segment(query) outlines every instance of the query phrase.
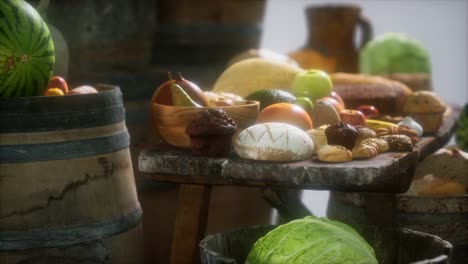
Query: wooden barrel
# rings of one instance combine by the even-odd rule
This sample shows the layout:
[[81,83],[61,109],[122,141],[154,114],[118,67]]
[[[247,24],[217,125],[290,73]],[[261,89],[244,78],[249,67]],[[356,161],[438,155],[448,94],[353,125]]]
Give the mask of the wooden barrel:
[[129,148],[129,136],[125,123],[125,112],[120,89],[114,86],[98,85],[99,93],[58,97],[25,97],[0,101],[0,206],[0,263],[65,263],[114,263],[125,263],[124,259],[116,259],[118,255],[122,256],[120,243],[126,243],[124,258],[130,257],[137,261],[138,241],[141,237],[137,234],[142,212],[137,196]]
[[461,196],[445,197],[419,197],[415,196],[399,195],[397,198],[397,207],[398,211],[397,222],[400,227],[405,227],[424,232],[436,235],[450,242],[453,246],[452,264],[457,264],[468,263],[468,195]]
[[[200,255],[202,264],[239,264],[244,263],[255,241],[275,227],[273,226],[257,226],[253,227],[237,229],[213,234],[208,236],[200,242]],[[440,264],[449,262],[451,251],[451,247],[450,243],[432,235],[407,229],[403,229],[398,232],[398,244],[397,261],[393,264],[423,263]]]
[[385,263],[392,263],[392,255],[386,254],[388,248],[397,246],[392,239],[395,235],[396,231],[402,228],[406,228],[427,233],[438,236],[454,245],[451,263],[466,263],[467,259],[468,231],[468,196],[452,197],[420,197],[386,194],[330,192],[327,212],[327,216],[332,219],[348,223],[361,233],[369,241],[377,245],[376,252]]

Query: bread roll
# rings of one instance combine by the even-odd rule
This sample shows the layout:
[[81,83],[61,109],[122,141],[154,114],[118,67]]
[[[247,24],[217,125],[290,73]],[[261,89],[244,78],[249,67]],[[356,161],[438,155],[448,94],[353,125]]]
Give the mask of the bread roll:
[[412,92],[406,85],[400,82],[391,80],[381,77],[361,74],[341,73],[335,73],[330,75],[334,87],[334,91],[341,96],[344,101],[347,108],[352,109],[356,108],[361,105],[372,105],[376,107],[381,114],[387,114],[394,115],[402,113],[404,103],[406,99]]
[[346,148],[342,146],[338,145],[327,145],[320,148],[317,152],[317,156],[320,161],[329,162],[335,162],[335,163],[351,161],[352,159],[352,153]]
[[418,91],[409,96],[404,106],[403,110],[404,114],[410,116],[418,123],[422,126],[424,132],[429,133],[436,133],[443,122],[443,117],[447,107],[445,103],[441,99],[438,95],[433,92],[429,91]]
[[385,135],[378,138],[385,140],[388,143],[389,147],[389,151],[396,152],[411,152],[413,149],[413,145],[411,140],[408,136],[404,135]]
[[236,138],[234,144],[234,149],[240,157],[248,159],[280,161],[287,161],[302,160],[310,158],[313,154],[314,146],[313,142],[306,132],[294,126],[283,123],[265,123],[254,125],[240,132]]
[[322,125],[322,126],[306,131],[306,132],[312,140],[314,144],[314,153],[315,153],[322,147],[328,144],[327,141],[327,139],[325,133],[325,129],[329,126],[327,125]]
[[374,157],[378,155],[378,151],[376,147],[374,145],[360,144],[358,145],[356,145],[352,150],[352,158],[355,159],[368,159]]

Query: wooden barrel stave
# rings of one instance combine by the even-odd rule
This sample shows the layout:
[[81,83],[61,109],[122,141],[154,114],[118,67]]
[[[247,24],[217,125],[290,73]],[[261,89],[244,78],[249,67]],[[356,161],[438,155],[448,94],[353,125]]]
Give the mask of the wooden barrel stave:
[[[0,130],[0,263],[7,263],[104,263],[119,263],[113,248],[126,241],[128,252],[138,252],[132,248],[138,246],[141,239],[141,228],[136,228],[140,223],[142,212],[137,196],[129,147],[130,139],[125,123],[125,114],[120,89],[112,86],[98,85],[99,94],[76,95],[61,97],[41,97],[19,98],[3,101],[0,108],[0,122],[5,124]],[[134,254],[133,261],[138,259],[138,254]]]

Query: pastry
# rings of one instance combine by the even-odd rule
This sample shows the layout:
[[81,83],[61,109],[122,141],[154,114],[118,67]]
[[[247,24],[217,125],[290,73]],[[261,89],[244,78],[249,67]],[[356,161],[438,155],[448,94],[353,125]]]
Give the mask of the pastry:
[[355,159],[366,159],[374,157],[378,155],[378,151],[376,146],[372,145],[364,144],[358,144],[360,145],[356,145],[352,150],[352,158]]
[[185,130],[186,134],[189,136],[190,142],[190,147],[193,154],[198,155],[214,157],[219,157],[228,155],[231,147],[232,138],[237,130],[237,125],[235,122],[224,110],[214,108],[200,111],[195,118],[188,124]]
[[385,140],[389,145],[389,151],[394,152],[411,152],[413,149],[413,145],[411,140],[408,136],[404,135],[385,135],[378,138]]
[[362,141],[361,141],[359,145],[369,145],[375,147],[378,153],[383,153],[389,150],[390,147],[389,146],[388,142],[382,139],[378,138],[368,138]]
[[422,126],[424,133],[434,133],[438,130],[442,123],[444,114],[447,108],[445,104],[434,92],[428,91],[418,91],[409,96],[404,105],[403,111],[405,115],[410,116],[418,123]]
[[396,115],[402,112],[406,99],[412,92],[407,86],[400,82],[391,80],[381,77],[361,74],[341,73],[330,74],[334,87],[334,91],[341,96],[344,101],[348,109],[355,109],[362,105],[373,105],[383,114]]
[[358,144],[363,140],[369,138],[376,138],[377,136],[375,132],[371,129],[367,127],[363,126],[354,126],[356,130],[357,130],[359,134],[357,139],[356,140],[356,144]]
[[327,145],[320,148],[317,152],[317,156],[320,161],[329,162],[342,162],[351,161],[352,159],[352,153],[346,148],[342,146],[336,145]]
[[417,132],[407,126],[403,125],[397,125],[399,126],[385,127],[379,128],[375,131],[378,137],[386,135],[404,135],[408,136],[411,140],[413,144],[418,142],[419,140]]
[[306,131],[306,132],[312,140],[314,144],[314,151],[315,153],[322,147],[328,144],[327,139],[325,133],[325,129],[330,125],[322,125],[322,126]]

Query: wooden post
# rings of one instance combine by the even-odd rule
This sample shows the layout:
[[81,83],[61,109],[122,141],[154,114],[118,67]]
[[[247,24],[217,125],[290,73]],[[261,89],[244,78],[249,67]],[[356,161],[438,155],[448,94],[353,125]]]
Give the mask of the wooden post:
[[171,251],[171,264],[196,263],[200,263],[198,244],[203,237],[206,226],[208,213],[208,209],[211,191],[211,186],[207,185],[181,184],[179,187],[178,201]]

